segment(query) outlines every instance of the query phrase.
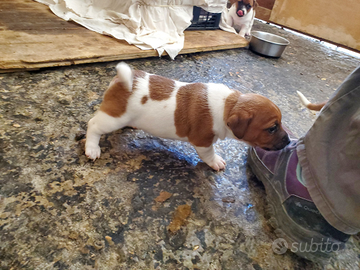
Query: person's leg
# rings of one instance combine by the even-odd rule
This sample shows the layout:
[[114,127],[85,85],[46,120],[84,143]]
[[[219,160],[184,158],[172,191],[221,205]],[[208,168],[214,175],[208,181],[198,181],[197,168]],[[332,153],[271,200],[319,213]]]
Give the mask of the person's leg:
[[[360,132],[360,119],[358,110],[360,99],[360,68],[351,74],[339,88],[320,114],[314,125],[304,138],[297,140],[293,138],[292,142],[281,151],[266,151],[259,148],[249,148],[248,162],[255,175],[265,184],[269,205],[270,223],[275,229],[275,233],[286,240],[289,249],[299,255],[314,261],[322,261],[327,259],[332,252],[342,248],[350,235],[360,231],[360,200],[360,164],[359,160]],[[340,223],[347,224],[346,229],[331,221],[331,214],[335,215]],[[345,211],[340,208],[344,206],[345,195],[349,201],[350,207]],[[343,121],[338,129],[345,129],[343,133],[337,129],[336,123]],[[322,204],[332,211],[324,212]],[[336,215],[334,211],[340,211],[342,215]],[[339,173],[344,174],[339,178],[335,177]],[[335,208],[334,204],[339,204]]]
[[350,234],[354,234],[360,231],[360,66],[351,74],[337,90],[323,109],[313,125],[304,138],[300,139],[297,148],[300,163],[302,168],[306,186],[314,202],[321,213],[330,224],[343,232]]

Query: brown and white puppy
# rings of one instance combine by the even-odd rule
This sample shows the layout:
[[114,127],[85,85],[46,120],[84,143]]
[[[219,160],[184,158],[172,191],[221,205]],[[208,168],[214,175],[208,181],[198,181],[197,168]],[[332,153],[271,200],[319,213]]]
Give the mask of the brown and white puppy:
[[318,111],[319,111],[324,107],[327,102],[327,101],[320,103],[312,103],[299,91],[297,91],[297,93],[299,97],[302,104],[307,108],[311,110]]
[[255,10],[254,10],[257,6],[256,0],[244,0],[238,1],[234,0],[230,0],[231,6],[226,20],[227,24],[233,27],[239,31],[239,35],[243,37],[251,35],[251,29],[254,21],[255,15]]
[[85,149],[86,156],[94,160],[100,157],[99,139],[101,135],[128,126],[136,127],[156,136],[171,139],[176,139],[190,142],[195,148],[202,160],[215,170],[225,169],[225,161],[214,152],[213,144],[219,139],[224,139],[228,137],[245,141],[251,145],[271,150],[276,150],[285,147],[289,142],[288,136],[281,126],[281,113],[278,107],[268,99],[262,96],[254,94],[242,94],[221,84],[207,83],[185,83],[147,73],[143,71],[133,70],[125,63],[119,63],[116,68],[117,73],[106,92],[99,110],[93,118],[89,121]]

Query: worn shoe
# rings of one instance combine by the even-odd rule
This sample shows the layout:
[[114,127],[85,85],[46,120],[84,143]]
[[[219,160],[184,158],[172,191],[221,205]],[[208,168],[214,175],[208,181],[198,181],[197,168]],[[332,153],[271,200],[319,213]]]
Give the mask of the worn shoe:
[[282,254],[288,249],[300,256],[315,262],[326,263],[334,252],[344,248],[346,242],[350,236],[339,231],[330,225],[324,218],[318,210],[312,200],[306,188],[301,181],[301,168],[298,164],[298,159],[296,151],[297,140],[293,139],[284,149],[277,151],[266,151],[260,148],[249,148],[248,163],[253,172],[259,180],[263,182],[266,190],[268,203],[267,212],[271,217],[269,221],[279,239],[275,240],[273,244],[273,249],[275,253]]

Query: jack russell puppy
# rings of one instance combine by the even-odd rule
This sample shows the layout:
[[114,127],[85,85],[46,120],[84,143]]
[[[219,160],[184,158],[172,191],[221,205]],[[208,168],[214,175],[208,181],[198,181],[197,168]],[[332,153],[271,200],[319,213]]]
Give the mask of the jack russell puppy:
[[253,146],[257,146],[270,150],[277,150],[285,147],[289,142],[289,138],[281,125],[281,113],[278,107],[268,99],[256,94],[243,94],[222,84],[208,83],[185,83],[137,70],[133,70],[126,64],[122,62],[116,66],[117,74],[110,83],[99,109],[93,118],[89,121],[86,138],[85,153],[87,157],[94,160],[100,157],[99,139],[101,135],[120,129],[126,126],[136,127],[156,136],[169,139],[175,139],[190,142],[195,148],[201,159],[212,168],[217,171],[224,169],[226,164],[222,158],[215,154],[213,144],[219,139],[232,138],[244,141]]
[[256,0],[241,0],[243,1],[230,0],[231,6],[226,20],[227,24],[239,31],[239,35],[243,37],[251,35],[251,29],[253,25],[255,14],[255,9],[258,5]]

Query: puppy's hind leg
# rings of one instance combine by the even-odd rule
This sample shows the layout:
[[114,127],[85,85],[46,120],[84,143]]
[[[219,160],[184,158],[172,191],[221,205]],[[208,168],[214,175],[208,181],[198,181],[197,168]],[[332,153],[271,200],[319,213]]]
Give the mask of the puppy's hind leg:
[[124,127],[128,124],[128,120],[126,116],[122,116],[117,118],[110,116],[104,112],[98,111],[94,117],[88,122],[88,127],[86,137],[85,151],[85,155],[89,158],[94,160],[100,157],[101,151],[99,145],[99,141],[102,134],[110,133],[111,132],[120,129]]
[[226,163],[223,159],[223,158],[217,155],[214,150],[213,145],[209,146],[211,147],[195,147],[196,150],[201,159],[213,169],[217,171],[225,169]]

